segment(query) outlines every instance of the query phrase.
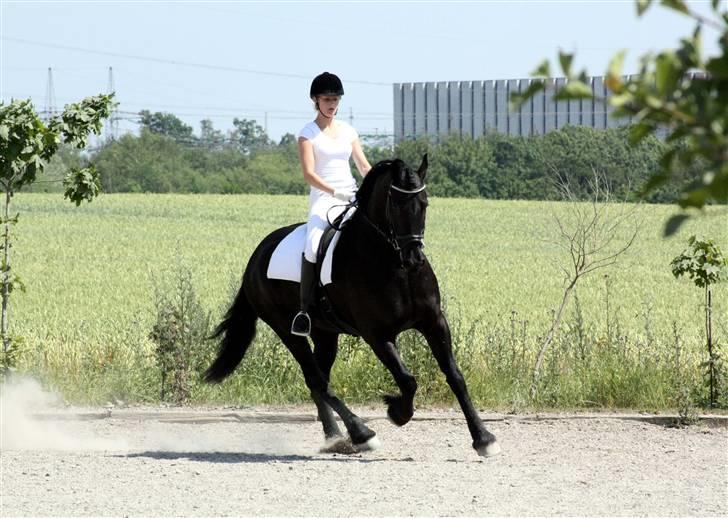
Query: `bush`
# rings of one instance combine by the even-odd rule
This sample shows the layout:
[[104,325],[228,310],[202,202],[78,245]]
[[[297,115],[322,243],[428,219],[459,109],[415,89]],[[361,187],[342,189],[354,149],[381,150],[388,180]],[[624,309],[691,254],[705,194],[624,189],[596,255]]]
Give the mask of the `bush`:
[[192,388],[209,362],[213,352],[210,341],[206,340],[211,330],[211,315],[201,305],[196,294],[191,271],[186,267],[178,266],[175,276],[175,285],[170,289],[155,288],[156,321],[149,336],[155,344],[155,359],[161,375],[161,386],[160,397],[162,401],[169,400],[177,404],[185,402],[190,398]]
[[[603,172],[615,196],[621,198],[640,189],[646,180],[659,169],[659,158],[666,144],[655,137],[645,138],[638,147],[629,146],[628,127],[603,130],[574,126],[568,126],[542,136],[518,137],[491,132],[477,139],[453,134],[436,143],[427,137],[399,142],[394,148],[368,146],[365,151],[371,164],[394,157],[400,158],[413,167],[418,167],[424,153],[429,153],[428,187],[434,196],[501,199],[552,200],[559,198],[554,185],[555,170],[572,186],[578,199],[585,199],[589,181],[595,169]],[[91,160],[101,175],[105,192],[161,192],[299,194],[308,190],[301,173],[296,143],[292,137],[275,146],[268,145],[253,147],[245,154],[230,146],[214,146],[175,140],[171,137],[142,130],[140,136],[126,135],[104,146]],[[662,203],[675,202],[681,187],[693,174],[691,165],[682,179],[670,186],[651,192],[648,201]]]

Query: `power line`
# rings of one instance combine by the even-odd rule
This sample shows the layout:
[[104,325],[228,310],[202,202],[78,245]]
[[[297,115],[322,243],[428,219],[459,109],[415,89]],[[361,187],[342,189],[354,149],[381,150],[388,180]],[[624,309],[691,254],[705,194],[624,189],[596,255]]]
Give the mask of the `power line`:
[[[180,66],[185,66],[210,70],[217,70],[278,77],[282,77],[311,80],[310,75],[294,74],[289,73],[258,70],[227,66],[181,61],[154,57],[120,53],[100,50],[95,50],[72,46],[35,41],[5,36],[1,36],[3,40],[25,44],[84,53],[108,56]],[[377,82],[362,80],[346,79],[347,83],[392,87],[392,83]]]
[[[122,110],[118,113],[137,114],[143,109],[148,109],[156,112],[160,108],[199,110],[194,113],[175,113],[176,115],[230,117],[235,116],[256,114],[262,117],[267,113],[270,119],[305,119],[313,116],[315,112],[307,110],[281,110],[262,108],[181,105],[159,104],[155,102],[121,102],[119,107],[127,107],[127,110]],[[392,120],[393,112],[357,112],[357,118],[375,120]],[[6,92],[6,97],[25,98],[40,97],[36,94],[21,94]],[[55,100],[76,102],[80,99],[61,97]],[[128,109],[138,105],[139,110]]]
[[[239,111],[233,114],[229,113],[221,113],[201,112],[197,113],[183,112],[175,112],[171,115],[180,116],[198,117],[221,118],[241,117],[254,119],[258,117],[265,117],[267,113],[268,119],[281,120],[308,120],[313,115],[308,113],[300,115],[272,115],[273,112],[250,113],[252,112]],[[140,116],[140,112],[136,111],[116,110],[115,112],[119,114],[118,119],[123,120],[139,120]],[[357,120],[384,120],[391,121],[392,117],[391,114],[388,116],[377,116],[357,115]],[[49,110],[39,110],[38,115],[47,115]],[[62,110],[54,110],[49,115],[59,115]]]

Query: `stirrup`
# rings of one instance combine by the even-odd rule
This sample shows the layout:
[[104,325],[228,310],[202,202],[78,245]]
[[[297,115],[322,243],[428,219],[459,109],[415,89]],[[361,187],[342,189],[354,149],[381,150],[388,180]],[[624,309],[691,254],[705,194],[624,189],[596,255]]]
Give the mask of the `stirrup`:
[[300,311],[294,318],[292,323],[291,332],[293,335],[306,337],[310,335],[311,327],[311,322],[310,318],[306,312]]

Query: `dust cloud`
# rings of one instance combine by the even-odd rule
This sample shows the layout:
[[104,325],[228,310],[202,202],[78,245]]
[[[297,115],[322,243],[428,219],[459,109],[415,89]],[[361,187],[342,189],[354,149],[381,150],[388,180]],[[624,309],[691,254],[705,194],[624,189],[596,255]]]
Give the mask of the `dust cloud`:
[[44,413],[59,412],[63,407],[59,397],[43,389],[38,381],[25,377],[14,377],[0,385],[0,450],[54,450],[58,451],[81,450],[123,450],[127,447],[122,440],[90,436],[79,424],[70,421],[60,422],[41,417]]
[[[286,425],[281,423],[278,433],[265,424],[243,427],[237,422],[220,422],[214,434],[200,424],[210,420],[211,416],[202,411],[199,419],[188,419],[193,412],[185,412],[187,418],[180,421],[176,410],[146,412],[135,409],[113,409],[107,418],[90,417],[89,409],[68,408],[58,396],[44,389],[38,381],[27,377],[14,377],[0,386],[0,451],[106,451],[124,453],[135,451],[160,452],[192,452],[249,453],[282,455],[302,453],[301,445],[286,434]],[[146,423],[140,431],[137,427],[140,422]],[[102,412],[96,409],[91,413],[97,416]]]

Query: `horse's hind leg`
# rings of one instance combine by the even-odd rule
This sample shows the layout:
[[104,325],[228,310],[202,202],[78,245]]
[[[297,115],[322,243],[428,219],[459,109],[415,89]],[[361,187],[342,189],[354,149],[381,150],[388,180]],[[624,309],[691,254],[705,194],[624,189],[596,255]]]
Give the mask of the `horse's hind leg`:
[[388,407],[387,413],[390,420],[398,426],[402,426],[411,420],[414,412],[413,400],[417,387],[416,379],[403,363],[393,340],[373,340],[369,342],[372,349],[378,358],[391,373],[401,392],[400,396],[390,395],[385,395],[384,400]]
[[346,405],[339,399],[331,389],[316,361],[308,342],[305,338],[292,335],[288,333],[284,334],[280,333],[280,338],[301,366],[305,381],[312,394],[315,402],[318,397],[336,412],[342,419],[354,446],[360,449],[375,449],[378,445],[375,432],[368,428],[360,418],[350,411]]
[[[331,369],[336,358],[338,350],[338,335],[333,333],[327,333],[313,329],[311,336],[314,346],[314,356],[316,363],[322,374],[327,384],[329,384]],[[343,437],[330,406],[325,402],[323,398],[319,393],[312,391],[311,395],[317,407],[319,419],[321,420],[324,432],[326,443],[324,450],[331,447],[335,449]]]

